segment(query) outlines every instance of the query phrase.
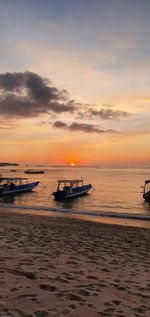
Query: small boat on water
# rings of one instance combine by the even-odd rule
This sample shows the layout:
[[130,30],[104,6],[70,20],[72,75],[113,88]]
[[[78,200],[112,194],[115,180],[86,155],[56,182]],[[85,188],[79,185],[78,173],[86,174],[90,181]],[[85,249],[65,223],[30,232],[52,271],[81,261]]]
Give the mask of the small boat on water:
[[42,174],[45,172],[43,170],[39,170],[29,169],[27,171],[26,169],[24,173],[29,174]]
[[65,199],[78,197],[82,195],[87,194],[90,189],[92,189],[92,185],[90,184],[83,185],[83,179],[73,179],[69,180],[63,179],[65,180],[57,180],[58,184],[57,186],[57,190],[51,194],[55,197],[56,200],[63,200]]
[[150,203],[150,180],[145,180],[144,186],[142,186],[143,190],[143,197],[145,200],[145,201]]
[[0,196],[2,196],[10,194],[18,194],[30,191],[39,185],[39,181],[34,182],[30,183],[32,182],[29,183],[27,178],[23,178],[19,177],[18,178],[12,177],[0,177]]

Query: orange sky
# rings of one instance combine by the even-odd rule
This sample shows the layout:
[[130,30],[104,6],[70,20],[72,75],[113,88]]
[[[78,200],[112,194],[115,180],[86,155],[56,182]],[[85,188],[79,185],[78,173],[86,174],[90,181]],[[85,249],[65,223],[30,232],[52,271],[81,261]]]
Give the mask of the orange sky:
[[69,5],[65,0],[49,1],[44,5],[42,1],[17,1],[7,3],[3,0],[0,4],[0,17],[1,21],[0,46],[0,162],[4,161],[22,163],[67,165],[74,161],[77,165],[117,165],[115,166],[149,164],[150,158],[150,79],[149,72],[150,58],[149,35],[147,31],[150,26],[149,14],[150,4],[147,0],[143,2],[136,0],[123,2],[115,0],[109,4],[105,1],[87,0],[85,6],[82,0],[78,6],[76,1],[71,1]]

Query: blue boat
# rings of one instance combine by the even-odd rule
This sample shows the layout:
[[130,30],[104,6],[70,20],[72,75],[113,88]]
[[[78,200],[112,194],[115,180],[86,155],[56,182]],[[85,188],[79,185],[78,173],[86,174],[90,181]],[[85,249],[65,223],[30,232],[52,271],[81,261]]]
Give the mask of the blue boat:
[[2,196],[12,194],[19,194],[30,191],[39,185],[39,181],[29,183],[27,178],[23,178],[19,177],[18,178],[12,177],[0,177],[0,196]]
[[73,179],[69,180],[63,179],[65,180],[57,180],[58,184],[57,186],[57,190],[51,194],[55,197],[56,200],[63,200],[65,199],[78,197],[83,195],[87,194],[90,189],[92,189],[92,185],[90,184],[83,185],[83,179]]

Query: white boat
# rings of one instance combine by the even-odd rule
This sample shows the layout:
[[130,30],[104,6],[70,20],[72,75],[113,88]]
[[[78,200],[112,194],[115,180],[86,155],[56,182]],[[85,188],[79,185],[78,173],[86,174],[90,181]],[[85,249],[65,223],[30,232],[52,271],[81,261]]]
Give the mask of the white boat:
[[90,189],[92,189],[92,185],[90,184],[83,185],[83,179],[72,179],[70,180],[64,179],[62,180],[57,180],[58,184],[57,186],[57,190],[51,194],[55,197],[56,200],[63,200],[65,199],[78,197],[82,195],[87,194]]
[[19,177],[18,178],[12,177],[0,177],[0,196],[2,196],[12,194],[18,194],[30,191],[39,185],[39,181],[29,183],[27,178],[23,178]]

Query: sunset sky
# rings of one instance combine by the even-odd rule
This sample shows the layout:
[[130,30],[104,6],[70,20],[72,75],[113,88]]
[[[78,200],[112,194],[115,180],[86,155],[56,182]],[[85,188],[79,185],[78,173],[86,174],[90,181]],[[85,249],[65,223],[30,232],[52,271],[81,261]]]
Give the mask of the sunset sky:
[[72,162],[79,165],[93,165],[116,166],[149,164],[150,160],[150,17],[150,0],[21,0],[0,0],[0,162],[7,162],[66,165]]

